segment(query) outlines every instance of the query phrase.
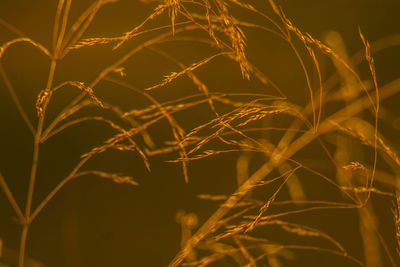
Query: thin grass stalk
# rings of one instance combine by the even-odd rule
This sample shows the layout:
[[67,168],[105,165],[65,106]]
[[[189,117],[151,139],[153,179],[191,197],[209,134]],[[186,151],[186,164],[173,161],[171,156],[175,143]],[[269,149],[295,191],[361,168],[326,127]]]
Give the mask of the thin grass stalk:
[[14,210],[20,222],[23,223],[25,220],[25,218],[22,211],[20,207],[16,201],[15,198],[7,184],[5,179],[1,172],[0,173],[0,186],[4,192],[8,201],[10,202],[10,204]]
[[[35,183],[37,172],[39,156],[40,141],[43,128],[46,107],[50,100],[50,98],[47,98],[44,109],[44,112],[39,118],[38,124],[34,141],[34,145],[32,165],[30,175],[29,184],[26,203],[25,214],[26,221],[23,227],[20,244],[19,261],[19,267],[24,267],[25,251],[28,232],[31,221],[31,213]],[[46,89],[50,90],[53,82],[55,72],[56,64],[57,64],[54,58],[51,63]]]
[[[34,140],[34,146],[32,164],[30,176],[29,180],[29,184],[26,203],[25,214],[26,221],[23,227],[21,236],[19,256],[18,267],[24,267],[25,252],[26,248],[27,238],[28,233],[30,224],[32,222],[31,215],[32,204],[38,165],[39,157],[40,142],[42,134],[43,129],[46,110],[51,98],[51,96],[47,97],[43,106],[43,111],[40,115],[38,123]],[[59,54],[67,22],[69,9],[72,0],[67,0],[67,2],[62,20],[61,28],[59,34],[56,28],[55,32],[54,30],[53,40],[56,40],[55,36],[58,34],[50,66],[50,68],[46,86],[45,91],[50,91],[52,87],[57,63],[57,58]],[[62,3],[65,1],[60,0],[59,8],[62,8]],[[58,22],[55,27],[59,28],[58,27]]]
[[0,61],[0,74],[2,77],[8,91],[14,103],[18,110],[18,111],[32,135],[35,136],[35,130],[30,119],[29,118],[21,104],[21,103],[6,73],[2,63]]
[[[286,150],[282,151],[276,150],[271,159],[260,168],[244,183],[239,188],[235,193],[231,195],[219,209],[208,219],[188,241],[186,245],[173,259],[168,266],[171,267],[176,267],[183,261],[191,250],[212,231],[215,231],[218,221],[222,219],[251,188],[270,173],[281,161],[283,157],[289,157],[298,151],[319,136],[332,130],[334,126],[330,122],[334,121],[338,123],[346,119],[345,114],[356,114],[374,104],[369,96],[364,96],[363,98],[355,101],[350,105],[337,112],[321,123],[318,133],[309,130],[291,144]],[[381,88],[381,100],[382,100],[400,91],[400,79],[397,79]]]

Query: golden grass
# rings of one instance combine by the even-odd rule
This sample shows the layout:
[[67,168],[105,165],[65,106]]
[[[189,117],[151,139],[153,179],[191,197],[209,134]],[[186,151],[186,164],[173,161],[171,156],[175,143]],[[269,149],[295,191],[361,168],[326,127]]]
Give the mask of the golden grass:
[[[116,33],[116,37],[83,37],[101,7],[117,0],[97,0],[73,22],[69,23],[72,0],[60,0],[56,11],[51,48],[47,48],[0,19],[0,23],[18,36],[0,46],[0,61],[10,47],[18,43],[28,43],[41,51],[50,61],[46,87],[39,92],[35,106],[38,120],[35,128],[20,102],[1,62],[0,74],[21,116],[34,138],[33,143],[34,148],[25,207],[20,207],[8,185],[5,178],[0,172],[0,185],[22,228],[18,266],[24,267],[26,244],[31,223],[68,181],[82,176],[93,175],[122,184],[139,185],[131,176],[98,170],[87,170],[84,165],[94,157],[111,149],[136,153],[141,157],[146,168],[151,169],[151,156],[176,152],[180,155],[168,161],[181,164],[185,182],[190,183],[188,165],[191,161],[232,153],[238,154],[237,169],[237,190],[229,195],[200,194],[198,198],[219,202],[218,208],[202,225],[195,214],[178,213],[177,220],[182,229],[181,249],[167,266],[207,266],[230,257],[240,266],[256,266],[267,263],[271,266],[281,266],[280,258],[290,258],[290,252],[299,253],[303,250],[316,251],[343,257],[353,264],[363,266],[380,266],[384,257],[395,267],[399,261],[399,255],[392,255],[397,248],[390,248],[378,225],[378,219],[371,205],[372,195],[392,199],[395,205],[393,213],[395,238],[399,247],[400,225],[398,186],[383,187],[376,180],[381,167],[377,160],[381,157],[397,172],[400,165],[400,159],[396,150],[379,130],[381,102],[400,92],[400,79],[379,85],[373,56],[376,51],[399,43],[399,38],[387,39],[381,44],[370,43],[359,29],[359,35],[363,45],[362,52],[352,58],[347,55],[339,36],[332,34],[327,37],[327,44],[302,31],[291,22],[280,6],[272,0],[268,1],[272,16],[263,13],[251,4],[234,0],[197,0],[193,1],[163,0],[143,21],[124,34]],[[115,131],[114,135],[82,155],[73,169],[47,195],[37,206],[33,204],[41,144],[70,127],[89,121],[100,121]],[[303,72],[308,92],[308,100],[304,107],[293,103],[279,86],[248,60],[246,48],[246,28],[261,30],[278,37],[287,43]],[[357,210],[365,257],[360,259],[347,253],[346,246],[324,231],[285,219],[290,215],[300,215],[313,211],[340,210]],[[92,82],[65,81],[56,86],[55,77],[59,62],[68,54],[97,45],[104,45],[114,43],[113,50],[128,47],[126,53],[109,66],[105,66]],[[213,91],[195,74],[221,56],[236,62],[244,80],[254,79],[277,95],[246,92],[224,93]],[[141,89],[123,80],[129,71],[123,65],[135,55],[146,48],[176,64],[180,69],[164,76],[158,84]],[[96,87],[102,80],[130,90],[148,99],[150,106],[124,111],[96,96]],[[188,65],[159,48],[157,44],[181,40],[189,40],[208,45],[214,52],[210,56]],[[153,94],[186,75],[200,93],[164,102],[159,102]],[[313,143],[319,144],[328,162],[336,170],[336,175],[326,174],[319,168],[312,168],[295,157]],[[331,245],[301,245],[272,241],[256,232],[260,229],[269,230],[274,225],[298,239],[323,239]],[[176,113],[187,113],[192,107],[207,104],[215,117],[190,129],[185,129],[175,117]],[[343,198],[330,201],[309,199],[303,183],[308,176],[315,176]],[[49,105],[56,96],[55,92],[69,86],[77,88],[82,92],[48,122]],[[154,144],[149,128],[164,119],[168,122],[173,139],[161,147]],[[109,119],[101,115],[72,117],[87,106],[97,106],[112,113],[119,119],[130,122],[130,127],[123,126],[116,120]],[[240,20],[230,12],[233,5],[265,20],[265,25]],[[321,58],[324,54],[332,62],[338,73],[325,80],[321,68]],[[373,86],[367,86],[356,68],[363,59],[367,63]],[[169,24],[148,27],[150,21],[154,22],[165,13],[169,13]],[[270,121],[289,117],[291,121],[288,127],[274,127]],[[345,105],[329,113],[324,106],[338,101]],[[279,140],[273,143],[263,137],[273,131],[279,132]],[[264,162],[255,170],[249,167],[259,154]],[[254,192],[266,188],[270,190],[260,198]],[[373,119],[363,118],[362,113],[367,110],[373,114]],[[284,190],[288,190],[288,198],[282,200],[281,195]],[[136,141],[137,134],[143,137],[144,145]],[[132,41],[151,33],[149,38],[142,38],[139,43]],[[360,154],[366,154],[366,158],[356,158]],[[0,258],[3,243],[0,238]],[[298,51],[305,48],[306,56]],[[207,37],[198,37],[199,31]],[[259,138],[251,133],[261,134]],[[334,149],[328,148],[328,141]],[[312,77],[317,77],[313,85]]]

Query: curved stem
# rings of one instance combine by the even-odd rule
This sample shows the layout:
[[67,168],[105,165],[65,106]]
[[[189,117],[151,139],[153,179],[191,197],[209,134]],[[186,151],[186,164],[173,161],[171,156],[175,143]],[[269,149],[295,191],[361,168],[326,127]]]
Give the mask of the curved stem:
[[32,213],[30,217],[31,221],[32,219],[33,221],[40,212],[47,204],[61,189],[67,182],[74,178],[76,174],[79,170],[91,157],[89,156],[81,160],[69,175],[62,180],[46,197],[38,206]]
[[[238,190],[229,197],[225,202],[199,229],[187,242],[186,244],[173,259],[168,266],[171,267],[176,267],[182,262],[197,244],[209,234],[218,229],[218,223],[236,204],[242,197],[246,195],[249,190],[257,183],[270,173],[274,168],[280,164],[285,157],[289,157],[297,152],[302,148],[310,143],[319,136],[333,130],[334,124],[333,126],[332,121],[339,122],[346,120],[348,117],[358,113],[374,104],[367,95],[361,99],[355,101],[351,104],[332,115],[323,122],[321,124],[318,132],[316,133],[311,129],[290,144],[284,151],[276,150],[270,160],[262,166],[240,186]],[[382,100],[400,91],[400,79],[397,79],[382,87],[380,98]]]

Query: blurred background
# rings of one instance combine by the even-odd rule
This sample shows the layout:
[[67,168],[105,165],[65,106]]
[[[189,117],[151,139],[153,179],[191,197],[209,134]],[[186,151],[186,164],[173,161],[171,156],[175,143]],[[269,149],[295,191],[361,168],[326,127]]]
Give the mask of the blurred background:
[[[55,197],[32,224],[28,237],[27,256],[47,266],[69,267],[148,266],[165,266],[180,248],[181,228],[176,216],[179,211],[196,214],[200,226],[218,207],[210,201],[197,199],[197,194],[230,194],[236,189],[236,165],[239,155],[234,153],[192,162],[188,165],[190,181],[186,184],[179,164],[165,161],[179,157],[178,153],[150,157],[151,172],[147,171],[141,158],[135,153],[112,151],[95,157],[87,165],[87,169],[98,169],[134,176],[139,186],[120,184],[90,175],[69,182]],[[358,32],[358,26],[370,42],[399,33],[400,2],[396,0],[333,0],[329,1],[307,0],[290,1],[282,0],[277,2],[297,27],[322,41],[332,31],[339,33],[350,56],[363,48]],[[59,135],[53,137],[42,145],[33,205],[36,206],[77,163],[80,156],[113,135],[115,131],[98,122],[88,122],[69,128]],[[33,149],[32,137],[14,105],[3,81],[0,81],[0,169],[20,205],[24,208]],[[249,60],[278,84],[293,103],[304,106],[308,98],[303,74],[299,65],[286,43],[272,35],[257,30],[244,28],[247,39],[247,55]],[[2,64],[29,117],[36,126],[37,118],[35,108],[36,97],[46,84],[49,62],[37,49],[25,44],[16,44],[3,55]],[[46,47],[51,47],[52,27],[58,0],[1,0],[0,5],[0,45],[16,37],[3,23],[9,23]],[[73,51],[61,62],[56,72],[55,85],[67,80],[91,82],[98,73],[136,45],[155,35],[148,34],[129,41],[120,49],[113,51],[111,46],[99,46]],[[109,37],[118,36],[132,29],[147,17],[157,5],[153,2],[120,0],[105,6],[100,10],[84,37]],[[306,223],[310,222],[328,232],[344,245],[354,257],[363,259],[363,250],[356,213],[352,211],[330,211],[323,214],[311,213],[296,220]],[[218,58],[195,72],[212,92],[259,92],[276,95],[272,89],[261,88],[255,80],[242,81],[239,67],[225,58]],[[126,80],[141,90],[162,81],[163,76],[180,69],[175,63],[149,49],[145,49],[125,63]],[[100,99],[118,106],[124,111],[143,108],[151,104],[142,96],[109,82],[101,82],[94,90]],[[0,198],[0,238],[3,244],[3,255],[12,259],[18,250],[21,227],[13,221],[14,214],[2,192]],[[189,42],[171,42],[156,46],[187,65],[211,55],[213,50],[206,45]],[[400,49],[393,47],[374,54],[378,81],[382,86],[400,75]],[[295,253],[293,260],[284,261],[283,266],[356,266],[331,254]],[[374,202],[381,223],[382,233],[392,254],[396,253],[391,198],[377,198]],[[196,88],[188,78],[182,78],[167,86],[151,93],[160,102],[196,93]],[[183,113],[176,114],[176,119],[188,130],[214,118],[207,104]],[[77,89],[68,87],[56,93],[49,107],[49,120],[79,93]],[[172,140],[171,130],[165,120],[148,129],[156,145],[161,148],[165,141]],[[72,1],[70,21],[74,21],[93,1]],[[388,127],[384,135],[396,148],[400,148],[399,130]],[[398,106],[399,96],[384,102],[387,109],[398,117],[400,113]],[[262,21],[250,14],[232,6],[232,12],[243,20]],[[324,79],[328,78],[334,70],[325,57],[321,63]],[[311,160],[319,157],[318,151],[311,148],[298,157]],[[322,196],[322,188],[316,183],[308,189],[309,195]],[[272,15],[267,1],[255,1],[258,8]],[[169,23],[168,15],[155,20],[154,25],[165,25]],[[97,108],[91,107],[81,113],[89,115],[96,114]],[[384,267],[391,264],[382,255]],[[224,266],[236,266],[234,262],[226,262]],[[271,141],[278,137],[271,134]],[[254,169],[261,163],[256,161]]]

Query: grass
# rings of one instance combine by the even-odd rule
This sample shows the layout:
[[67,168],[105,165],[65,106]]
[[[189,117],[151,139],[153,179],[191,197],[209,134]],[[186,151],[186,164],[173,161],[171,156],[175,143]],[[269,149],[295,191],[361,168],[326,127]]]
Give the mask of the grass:
[[[167,266],[226,266],[230,261],[236,266],[282,266],[292,258],[292,254],[321,253],[342,257],[349,266],[398,266],[399,218],[399,197],[396,179],[400,164],[396,146],[380,129],[392,127],[390,113],[384,106],[385,100],[395,97],[400,92],[400,77],[381,85],[373,57],[379,51],[399,44],[399,37],[395,35],[371,43],[359,28],[360,51],[350,57],[340,34],[332,32],[322,41],[303,31],[294,24],[277,2],[270,0],[264,13],[258,0],[254,3],[233,0],[195,1],[167,0],[156,5],[153,10],[143,21],[124,33],[117,32],[111,37],[85,37],[98,12],[117,0],[97,0],[75,19],[69,14],[73,0],[60,0],[56,10],[50,47],[41,44],[5,21],[0,20],[1,25],[16,37],[0,45],[0,60],[6,57],[9,50],[20,42],[30,45],[50,61],[44,88],[36,96],[34,120],[20,100],[4,64],[0,63],[0,75],[9,94],[33,139],[33,153],[24,206],[7,184],[9,178],[0,173],[0,185],[22,229],[19,244],[18,266],[25,266],[27,242],[31,225],[66,184],[83,176],[96,176],[118,183],[138,186],[138,181],[131,176],[105,171],[107,167],[92,169],[88,166],[93,159],[112,150],[135,153],[149,172],[152,168],[152,157],[167,154],[170,162],[180,164],[185,183],[191,183],[190,164],[231,154],[237,155],[237,177],[229,177],[238,188],[229,194],[200,194],[199,198],[218,203],[216,210],[205,222],[192,213],[179,212],[176,218],[182,229],[181,248]],[[74,127],[90,121],[101,122],[115,133],[74,160],[75,166],[35,206],[34,199],[42,148],[49,140]],[[249,59],[246,34],[253,31],[279,42],[289,50],[297,67],[301,69],[305,90],[300,82],[295,90],[302,90],[303,104],[292,97],[294,89],[283,87]],[[117,59],[96,73],[90,82],[75,80],[60,80],[58,70],[63,61],[83,50],[96,49],[103,46]],[[315,220],[303,221],[311,213],[321,216],[332,211],[349,210],[356,214],[363,255],[352,255],[348,247]],[[132,58],[147,50],[174,65],[174,70],[150,84],[143,80],[145,86],[137,87],[128,79]],[[237,68],[230,76],[238,76],[243,84],[257,83],[258,90],[226,91],[211,90],[201,74],[219,62]],[[106,83],[132,92],[146,100],[147,106],[127,109],[111,103],[96,93],[99,83]],[[207,47],[208,55],[187,64],[163,46],[171,43],[177,46],[187,43]],[[197,92],[159,101],[157,93],[181,81],[185,76]],[[378,209],[393,210],[392,221],[382,221],[380,227],[375,199],[384,199],[389,204]],[[56,111],[50,105],[72,88],[81,92]],[[168,127],[167,140],[155,140],[154,127],[158,129],[163,121]],[[197,107],[207,109],[207,115],[190,112]],[[310,165],[304,155],[314,154],[316,163]],[[233,9],[248,14],[246,19],[237,18]],[[191,117],[191,124],[180,122],[181,114]],[[392,229],[393,237],[383,234],[383,225]],[[281,232],[284,238],[274,240],[272,230]],[[334,70],[326,75],[327,65]],[[0,258],[2,246],[6,245],[0,238]],[[84,111],[91,108],[96,114]],[[344,216],[335,219],[346,221]]]

